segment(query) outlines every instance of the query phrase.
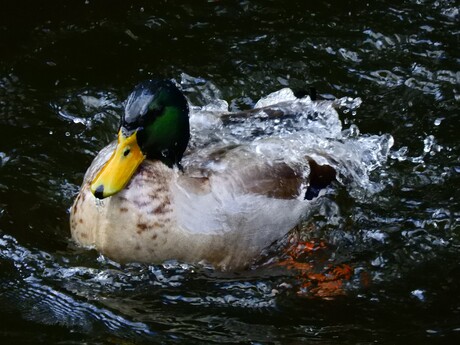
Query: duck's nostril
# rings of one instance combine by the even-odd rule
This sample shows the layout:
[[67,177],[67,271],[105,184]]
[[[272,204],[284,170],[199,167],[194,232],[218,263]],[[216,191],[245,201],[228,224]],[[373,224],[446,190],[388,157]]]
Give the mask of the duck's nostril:
[[103,199],[104,197],[103,192],[104,194],[104,187],[103,185],[99,185],[96,189],[94,193],[94,196],[99,199]]

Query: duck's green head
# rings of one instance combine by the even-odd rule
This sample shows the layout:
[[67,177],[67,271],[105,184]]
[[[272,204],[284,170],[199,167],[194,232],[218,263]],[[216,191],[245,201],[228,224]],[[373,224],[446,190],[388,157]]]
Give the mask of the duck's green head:
[[116,194],[124,188],[145,158],[160,160],[170,167],[179,163],[186,148],[190,137],[188,112],[189,112],[187,101],[181,92],[171,81],[163,80],[149,80],[136,86],[134,90],[127,99],[118,134],[118,144],[111,157],[92,182],[90,187],[93,194],[100,199]]

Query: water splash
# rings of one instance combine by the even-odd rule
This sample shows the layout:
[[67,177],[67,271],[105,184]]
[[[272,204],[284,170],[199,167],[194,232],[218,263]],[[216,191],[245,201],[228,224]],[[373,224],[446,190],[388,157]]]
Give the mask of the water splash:
[[344,130],[336,109],[344,108],[348,111],[355,111],[361,104],[361,98],[344,98],[333,101],[312,101],[309,97],[297,98],[290,89],[285,88],[260,99],[251,110],[239,112],[229,112],[227,102],[220,100],[216,100],[204,106],[192,106],[190,116],[192,136],[190,147],[191,155],[184,157],[184,167],[200,163],[205,156],[217,148],[231,145],[235,146],[243,144],[255,152],[261,153],[271,160],[283,160],[288,163],[301,162],[308,156],[318,161],[318,163],[332,165],[338,172],[338,179],[355,196],[378,192],[383,188],[378,181],[370,181],[370,173],[384,164],[394,143],[392,135],[361,135],[356,124]]
[[7,164],[10,159],[10,157],[5,153],[0,151],[0,167],[5,166],[3,165]]
[[[167,314],[162,306],[200,306],[216,308],[235,308],[249,310],[276,309],[283,298],[299,287],[306,296],[315,290],[298,282],[298,277],[283,269],[270,267],[270,259],[277,255],[270,251],[267,260],[245,275],[227,277],[207,267],[171,262],[153,266],[134,264],[123,266],[90,252],[83,255],[79,253],[53,254],[21,246],[12,236],[3,235],[0,240],[0,260],[13,268],[12,276],[0,281],[0,288],[25,318],[35,321],[61,325],[87,333],[99,329],[122,338],[141,339],[158,337],[156,330],[166,316],[174,320],[174,313]],[[190,117],[192,136],[188,155],[184,159],[184,168],[200,160],[200,156],[221,146],[244,144],[250,150],[271,160],[282,160],[290,164],[297,164],[308,155],[320,163],[333,165],[338,171],[338,179],[352,197],[359,198],[379,191],[384,186],[371,178],[371,172],[384,165],[394,141],[390,135],[372,136],[361,134],[356,124],[344,129],[337,108],[354,114],[361,104],[361,99],[348,97],[332,101],[312,101],[309,97],[297,98],[290,89],[283,89],[256,101],[254,109],[230,113],[228,102],[215,97],[220,94],[213,84],[187,77],[182,82],[189,94],[202,92],[201,87],[212,90],[206,96],[193,98],[198,105],[192,105]],[[69,133],[78,133],[77,139],[100,147],[100,140],[94,139],[95,130],[113,132],[121,106],[109,93],[78,92],[52,106],[57,117],[71,125]],[[334,201],[324,201],[320,206],[320,214],[330,224],[341,225],[340,208]],[[368,235],[374,239],[384,235],[374,232]],[[66,180],[57,187],[70,185]],[[68,188],[70,196],[75,188]]]

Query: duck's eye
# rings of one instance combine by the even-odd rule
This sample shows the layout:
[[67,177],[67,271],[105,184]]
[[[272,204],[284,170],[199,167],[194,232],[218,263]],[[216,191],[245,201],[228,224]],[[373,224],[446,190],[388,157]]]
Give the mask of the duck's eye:
[[153,107],[152,104],[148,109],[148,110],[144,117],[146,118],[143,120],[150,120],[150,121],[159,116],[163,113],[164,107],[165,106],[158,106],[156,103]]

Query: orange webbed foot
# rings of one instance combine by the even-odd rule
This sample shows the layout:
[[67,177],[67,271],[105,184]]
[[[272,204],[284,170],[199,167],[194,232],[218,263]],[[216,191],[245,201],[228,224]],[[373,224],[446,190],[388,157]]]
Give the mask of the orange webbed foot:
[[294,273],[299,283],[298,295],[308,297],[332,298],[338,296],[346,294],[344,287],[345,283],[350,280],[353,275],[353,268],[348,264],[343,263],[337,265],[331,264],[331,258],[334,251],[332,246],[321,240],[301,241],[291,241],[285,251],[283,260],[279,261],[277,265],[283,266]]

